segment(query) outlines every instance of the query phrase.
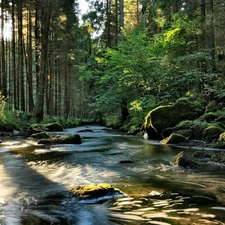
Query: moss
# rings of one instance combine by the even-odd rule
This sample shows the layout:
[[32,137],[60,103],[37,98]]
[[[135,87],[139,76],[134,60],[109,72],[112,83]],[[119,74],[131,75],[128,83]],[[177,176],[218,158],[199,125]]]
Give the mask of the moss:
[[141,132],[141,128],[137,126],[133,125],[134,126],[129,127],[127,134],[130,135],[136,135],[140,133]]
[[43,139],[38,142],[38,144],[44,144],[48,145],[55,144],[81,144],[81,139],[79,134],[72,134],[74,135],[65,136],[67,137],[58,136],[54,138],[47,139]]
[[37,139],[50,138],[50,135],[49,135],[44,131],[41,132],[32,134],[31,137]]
[[222,133],[221,133],[219,137],[219,141],[224,142],[225,142],[225,132],[224,132]]
[[225,164],[225,153],[224,152],[220,152],[218,153],[217,153],[212,156],[210,161],[215,163],[224,164]]
[[70,189],[70,192],[76,197],[80,200],[87,199],[93,199],[111,195],[112,196],[116,194],[122,194],[124,195],[119,189],[115,188],[111,185],[106,183],[102,183],[100,184],[95,184],[80,186],[76,186]]
[[221,126],[225,127],[225,115],[224,110],[220,110],[215,112],[210,112],[206,113],[199,118],[202,121],[204,121],[212,123],[217,123],[219,122],[224,125]]
[[214,100],[212,101],[210,101],[206,107],[206,112],[216,112],[219,108],[219,107],[216,101]]
[[203,109],[194,103],[190,102],[187,98],[184,98],[177,100],[177,102],[172,105],[162,106],[160,106],[150,111],[148,115],[146,117],[144,126],[150,138],[154,135],[154,131],[156,133],[158,137],[162,136],[161,132],[167,128],[176,126],[177,124],[183,120],[192,120],[196,119],[203,113]]
[[172,164],[183,167],[188,168],[199,168],[199,165],[190,158],[190,156],[189,156],[185,153],[183,151],[181,152],[175,156],[173,158],[171,161]]
[[53,123],[44,124],[44,126],[47,130],[52,131],[63,131],[63,128],[61,124],[57,122],[53,122]]
[[207,143],[211,142],[216,139],[219,139],[220,134],[223,133],[224,130],[221,128],[217,126],[212,125],[208,127],[203,131],[203,134],[202,139],[207,142],[209,142]]
[[161,143],[164,144],[174,144],[187,143],[189,142],[187,138],[179,134],[174,133],[172,134],[168,137],[162,140]]
[[209,112],[207,113],[206,113],[199,118],[201,121],[211,122],[215,121],[218,117],[218,115],[214,112]]
[[196,119],[197,120],[186,120],[182,121],[178,124],[175,126],[174,131],[175,132],[183,135],[190,139],[192,139],[197,140],[202,139],[202,134],[204,130],[209,124],[207,122]]
[[205,151],[198,151],[194,152],[192,156],[195,158],[199,159],[200,160],[208,160],[212,157],[212,153]]

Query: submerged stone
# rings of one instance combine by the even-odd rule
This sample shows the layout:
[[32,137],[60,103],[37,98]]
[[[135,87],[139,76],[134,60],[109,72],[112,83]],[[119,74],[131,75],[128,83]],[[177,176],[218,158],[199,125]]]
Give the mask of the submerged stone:
[[122,197],[126,196],[125,194],[118,189],[113,187],[112,185],[106,183],[103,183],[99,184],[93,184],[89,185],[77,186],[74,187],[69,190],[81,203],[94,203],[98,202],[112,198],[118,197]]
[[135,163],[131,160],[127,159],[123,160],[120,160],[119,163],[122,164],[126,164]]

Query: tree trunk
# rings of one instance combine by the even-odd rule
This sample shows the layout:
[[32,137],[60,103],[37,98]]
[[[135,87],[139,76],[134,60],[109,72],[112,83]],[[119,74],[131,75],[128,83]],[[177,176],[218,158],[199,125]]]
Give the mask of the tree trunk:
[[12,84],[13,90],[13,99],[14,107],[17,111],[19,108],[17,94],[18,93],[17,79],[16,61],[16,50],[15,35],[16,37],[15,30],[15,4],[14,0],[12,0],[12,66],[13,82],[13,86]]
[[0,85],[3,96],[7,97],[7,90],[6,83],[7,85],[6,72],[6,61],[5,46],[4,29],[4,23],[5,17],[4,8],[4,4],[2,1],[1,8],[1,31],[2,35],[1,44],[1,74]]
[[29,11],[28,14],[28,25],[27,30],[28,35],[27,42],[28,48],[27,52],[28,60],[27,59],[28,67],[27,79],[28,81],[28,110],[30,113],[33,112],[34,107],[33,92],[33,82],[32,67],[33,63],[32,65],[32,24],[31,11]]
[[107,18],[106,24],[107,34],[107,39],[106,43],[107,47],[111,47],[112,42],[111,37],[111,0],[107,0],[106,10]]
[[124,1],[123,0],[119,0],[121,1],[119,2],[120,4],[120,8],[119,6],[120,10],[120,14],[119,12],[120,18],[120,36],[121,40],[123,37],[123,33],[122,29],[124,28]]
[[18,3],[18,53],[19,57],[18,62],[19,67],[18,71],[19,69],[20,84],[19,82],[20,98],[20,109],[23,111],[25,111],[25,96],[24,79],[24,71],[23,48],[23,23],[22,6],[22,0],[19,0]]
[[48,48],[48,38],[50,21],[51,13],[51,3],[47,0],[40,0],[41,14],[41,60],[40,75],[38,83],[37,96],[37,98],[35,108],[35,115],[38,121],[42,120],[44,115],[44,102],[45,90],[45,86],[47,75],[47,68],[48,62],[47,64]]
[[36,88],[38,91],[38,86],[40,74],[40,8],[38,2],[40,0],[36,0],[35,11],[35,61],[36,69],[35,67],[36,71]]
[[210,52],[212,60],[211,59],[212,65],[211,63],[212,71],[212,72],[216,72],[216,64],[215,59],[216,61],[215,52],[215,37],[214,20],[214,5],[213,0],[210,0],[209,2],[211,14],[211,19],[210,23],[211,29],[209,35],[209,42]]

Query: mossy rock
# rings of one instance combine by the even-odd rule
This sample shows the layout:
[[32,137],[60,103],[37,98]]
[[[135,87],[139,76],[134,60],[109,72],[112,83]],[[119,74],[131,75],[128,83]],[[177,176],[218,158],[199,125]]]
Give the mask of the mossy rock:
[[203,115],[199,117],[201,118],[198,118],[202,121],[210,122],[214,122],[218,117],[218,115],[214,112],[210,112],[206,113]]
[[30,136],[34,134],[42,132],[46,130],[43,126],[36,124],[32,124],[31,126],[27,128],[26,132],[28,133],[28,136]]
[[225,132],[224,132],[222,133],[221,133],[219,137],[219,141],[224,142],[225,142]]
[[116,197],[122,197],[126,195],[118,189],[113,187],[112,185],[106,183],[102,183],[100,184],[93,184],[89,185],[77,186],[74,187],[69,190],[79,201],[86,200],[94,200],[93,203],[103,200],[104,200]]
[[51,136],[44,131],[41,132],[32,134],[31,137],[37,139],[42,139],[51,138]]
[[189,141],[187,138],[181,135],[176,133],[172,133],[169,137],[166,138],[161,141],[162,144],[181,144],[188,143]]
[[199,160],[205,160],[209,161],[211,159],[212,155],[210,152],[204,151],[195,151],[192,156],[193,157]]
[[213,148],[221,149],[225,149],[225,142],[219,140],[215,140],[211,143],[207,144],[208,147]]
[[223,164],[224,166],[225,162],[225,152],[219,152],[215,154],[214,153],[210,160],[210,162],[221,164]]
[[[209,125],[208,123],[204,121],[201,121],[198,119],[194,120],[186,120],[182,121],[172,128],[168,128],[164,130],[163,130],[162,134],[164,138],[165,137],[166,133],[168,137],[171,133],[175,133],[182,135],[186,137],[190,140],[198,140],[202,139],[202,134],[205,128]],[[172,132],[170,133],[168,132]]]
[[7,121],[2,121],[0,118],[0,132],[13,132],[13,130],[21,130],[21,128],[13,121],[7,120],[9,121],[5,120]]
[[63,128],[61,124],[57,122],[53,122],[53,123],[44,124],[44,127],[49,131],[63,131]]
[[137,126],[134,125],[130,127],[127,132],[127,135],[137,135],[141,132],[141,128]]
[[198,163],[194,162],[191,157],[186,154],[183,151],[181,152],[175,156],[173,158],[171,161],[172,164],[178,166],[186,168],[192,168],[190,169],[198,168],[200,167]]
[[209,102],[206,107],[206,112],[214,112],[218,110],[217,103],[215,100],[213,100]]
[[43,139],[38,142],[38,144],[44,144],[48,145],[57,144],[82,144],[81,139],[79,134],[72,134],[74,135],[64,136],[66,137],[60,136],[48,139]]
[[155,137],[162,137],[162,131],[166,129],[167,128],[176,126],[178,123],[184,120],[193,120],[198,118],[203,112],[203,108],[193,102],[191,102],[186,98],[182,98],[172,105],[160,106],[150,111],[145,120],[145,128],[150,138]]
[[220,122],[223,128],[224,126],[225,128],[225,115],[224,110],[219,110],[215,112],[208,112],[203,115],[199,117],[199,120],[208,122],[209,123],[216,123]]
[[221,133],[223,133],[224,129],[220,128],[222,127],[214,126],[210,126],[206,128],[203,132],[203,134],[202,139],[207,142],[209,143],[213,141],[214,140],[218,140],[220,136]]

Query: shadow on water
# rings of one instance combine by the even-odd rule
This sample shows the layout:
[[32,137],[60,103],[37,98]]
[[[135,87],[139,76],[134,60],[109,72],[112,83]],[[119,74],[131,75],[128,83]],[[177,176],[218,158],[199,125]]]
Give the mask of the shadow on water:
[[[24,148],[16,148],[8,151],[5,149],[4,153],[0,153],[0,187],[1,191],[0,196],[0,225],[47,225],[51,224],[70,225],[106,224],[110,224],[106,215],[105,206],[85,206],[77,203],[76,199],[71,196],[64,185],[59,182],[55,182],[49,179],[45,176],[29,166],[29,161],[35,161],[40,163],[44,163],[44,161],[61,161],[71,153],[65,152],[55,152],[38,155],[28,153],[23,154],[21,153],[28,150]],[[28,146],[29,150],[32,150],[32,147]],[[101,222],[98,224],[99,218]]]

